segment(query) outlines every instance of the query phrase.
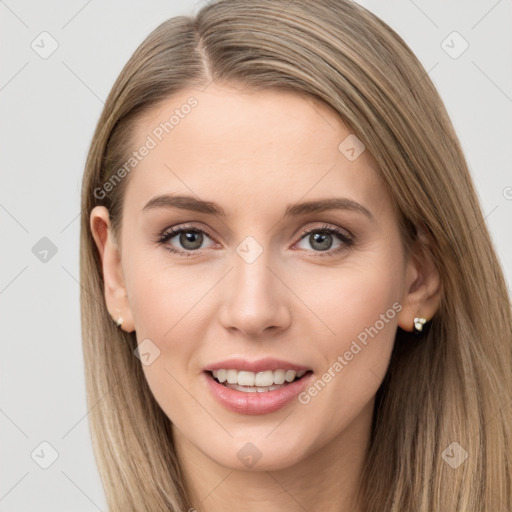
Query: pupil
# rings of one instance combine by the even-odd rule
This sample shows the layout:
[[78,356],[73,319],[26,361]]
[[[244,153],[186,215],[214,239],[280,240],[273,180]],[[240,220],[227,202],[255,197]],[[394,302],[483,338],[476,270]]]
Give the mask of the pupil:
[[[202,242],[202,233],[197,232],[193,231],[183,232],[180,237],[180,242],[184,248],[193,249],[197,249],[201,246]],[[194,237],[199,237],[199,238],[194,241]]]
[[332,235],[328,233],[315,233],[317,234],[310,235],[310,241],[313,247],[313,242],[318,242],[319,240],[321,244],[324,244],[319,247],[318,247],[321,251],[329,249],[331,245],[332,241]]

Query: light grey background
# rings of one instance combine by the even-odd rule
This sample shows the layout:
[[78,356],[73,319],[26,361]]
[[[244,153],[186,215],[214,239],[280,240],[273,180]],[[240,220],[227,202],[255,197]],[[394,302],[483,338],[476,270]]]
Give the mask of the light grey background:
[[[65,2],[0,0],[0,127],[1,155],[0,230],[3,263],[0,267],[0,294],[2,329],[0,416],[0,512],[45,512],[106,510],[106,503],[93,457],[88,428],[80,334],[79,303],[79,236],[80,186],[86,154],[103,102],[123,65],[147,34],[165,19],[180,14],[192,14],[202,3],[195,1],[120,1],[76,0]],[[421,60],[444,100],[466,154],[481,202],[509,284],[512,280],[512,178],[510,152],[512,141],[512,0],[414,0],[360,0],[361,4],[377,14],[402,36]],[[43,236],[51,240],[58,251],[43,262],[32,252]],[[39,52],[51,50],[51,39],[39,35],[46,30],[59,45],[55,52],[44,60],[31,46],[33,40]],[[457,31],[470,47],[455,60],[445,50],[456,53],[464,42],[451,32]],[[40,442],[48,442],[59,456],[47,470],[38,465],[51,462],[52,449]]]

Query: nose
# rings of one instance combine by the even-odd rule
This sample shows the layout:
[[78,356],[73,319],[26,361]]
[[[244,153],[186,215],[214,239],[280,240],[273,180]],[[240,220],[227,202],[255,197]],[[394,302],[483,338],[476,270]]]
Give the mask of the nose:
[[255,261],[247,261],[236,252],[233,257],[233,268],[223,281],[222,290],[222,302],[220,316],[221,323],[227,330],[240,333],[247,337],[256,338],[280,332],[288,327],[291,319],[290,300],[293,295],[288,288],[282,272],[269,255],[269,251],[263,251]]

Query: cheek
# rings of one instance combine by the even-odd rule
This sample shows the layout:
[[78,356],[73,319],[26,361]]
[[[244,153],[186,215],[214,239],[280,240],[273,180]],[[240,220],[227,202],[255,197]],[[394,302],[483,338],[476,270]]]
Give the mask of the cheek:
[[128,291],[138,344],[145,343],[157,356],[147,365],[143,365],[144,374],[154,398],[172,421],[177,421],[187,411],[186,417],[194,417],[194,414],[200,414],[200,410],[190,410],[195,404],[190,397],[191,369],[196,358],[201,341],[204,337],[201,330],[205,323],[202,318],[201,299],[212,285],[211,278],[199,279],[197,275],[205,275],[201,272],[194,272],[192,265],[187,267],[152,265],[142,261],[132,269]]
[[324,324],[326,335],[321,337],[326,343],[333,343],[337,339],[341,344],[356,337],[361,332],[378,322],[378,326],[382,329],[381,316],[391,309],[385,319],[396,325],[396,305],[393,310],[393,304],[402,298],[403,269],[400,265],[398,255],[394,256],[391,252],[387,252],[383,249],[379,251],[371,251],[354,258],[338,268],[311,270],[304,279],[297,280],[294,290],[307,304],[310,309]]
[[[345,397],[342,409],[360,406],[375,394],[386,371],[394,343],[399,313],[401,310],[403,271],[400,255],[383,247],[379,250],[368,252],[341,268],[329,271],[325,276],[320,269],[316,279],[310,278],[303,280],[304,286],[298,293],[309,298],[306,302],[317,318],[321,319],[321,324],[315,321],[315,331],[321,330],[314,340],[319,366],[317,377],[322,381],[311,394],[316,397],[321,390],[322,398],[316,399],[318,406],[323,402],[327,408],[330,401],[341,395]],[[304,396],[304,402],[308,401],[313,396]],[[329,388],[328,392],[323,392],[324,387]]]
[[[384,375],[394,341],[402,278],[399,255],[383,245],[356,254],[338,266],[314,265],[307,261],[284,265],[278,268],[278,273],[285,283],[293,283],[286,307],[290,308],[292,321],[291,329],[304,334],[298,338],[297,348],[313,358],[319,378],[330,370],[333,390],[341,385],[354,400],[363,398],[379,385],[378,379]],[[178,264],[166,258],[161,249],[150,251],[129,251],[124,266],[127,288],[139,344],[146,339],[154,341],[163,357],[158,357],[152,365],[144,367],[147,380],[157,400],[174,390],[173,401],[187,403],[187,395],[181,393],[179,383],[186,382],[197,369],[194,365],[204,339],[213,339],[207,335],[215,320],[215,310],[222,306],[222,298],[229,295],[229,285],[236,285],[228,277],[227,281],[221,280],[226,270],[201,263]],[[211,288],[220,283],[218,296]]]
[[207,270],[198,270],[193,264],[183,265],[173,263],[165,253],[163,247],[146,251],[133,252],[126,260],[125,264],[126,286],[138,340],[145,336],[157,340],[164,340],[175,338],[175,334],[184,330],[185,326],[190,327],[191,320],[197,312],[196,307],[211,285]]
[[[379,330],[386,331],[396,325],[396,320],[387,315],[384,329],[380,319],[400,297],[403,270],[399,254],[383,243],[368,250],[356,253],[337,266],[315,265],[306,260],[280,266],[276,269],[285,283],[293,283],[287,306],[299,327],[310,328],[323,334],[314,336],[320,354],[331,356],[334,351],[341,349],[357,337],[364,338],[364,332],[376,324]],[[227,282],[218,282],[226,270],[199,262],[176,263],[173,256],[167,256],[162,248],[146,250],[129,250],[123,266],[131,309],[139,342],[146,338],[158,340],[165,350],[175,349],[183,353],[194,348],[194,331],[204,328],[205,321],[212,318],[212,308],[221,307],[222,293],[214,300],[213,286],[220,284],[218,291],[226,291]]]

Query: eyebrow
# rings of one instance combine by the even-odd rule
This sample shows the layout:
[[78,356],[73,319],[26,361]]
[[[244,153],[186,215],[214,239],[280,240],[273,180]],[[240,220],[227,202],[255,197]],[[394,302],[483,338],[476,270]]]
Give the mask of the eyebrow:
[[[190,211],[223,217],[227,217],[226,211],[220,206],[213,202],[200,200],[192,196],[180,195],[159,195],[152,198],[142,209],[144,211],[160,208],[180,209]],[[327,199],[305,202],[289,205],[285,211],[284,218],[314,213],[320,213],[329,210],[339,210],[352,211],[364,214],[372,222],[375,220],[371,212],[362,205],[348,198],[327,198]]]

